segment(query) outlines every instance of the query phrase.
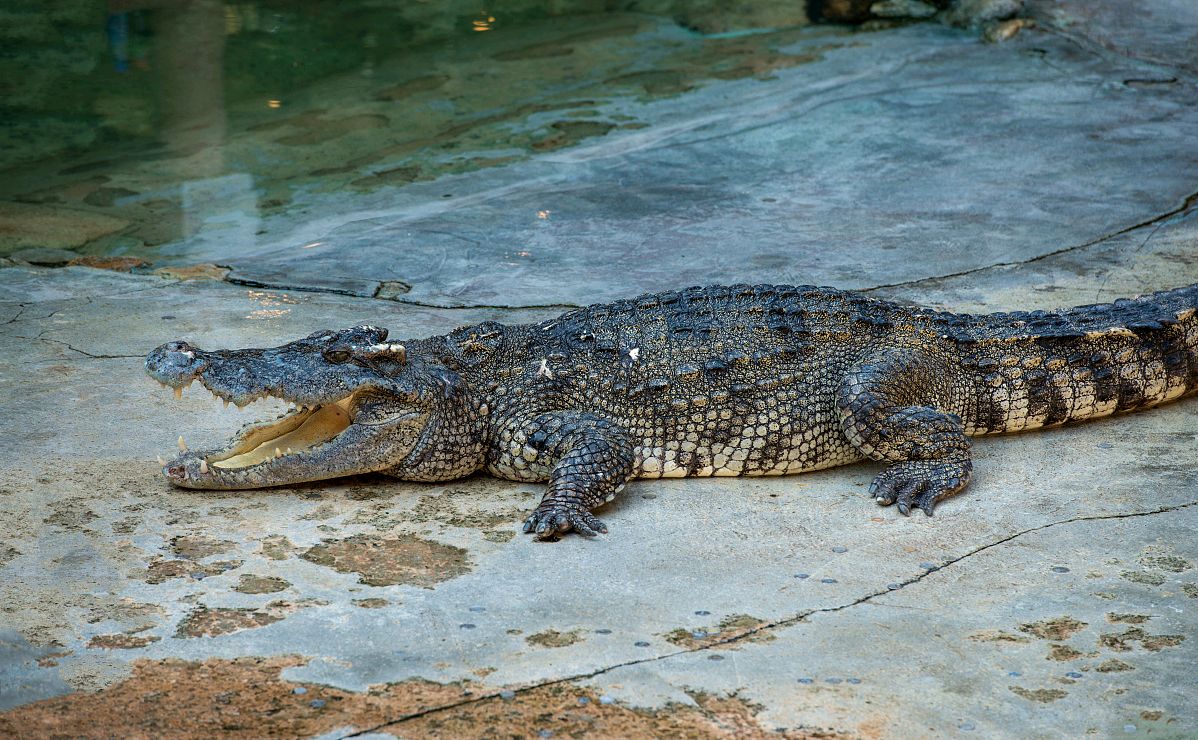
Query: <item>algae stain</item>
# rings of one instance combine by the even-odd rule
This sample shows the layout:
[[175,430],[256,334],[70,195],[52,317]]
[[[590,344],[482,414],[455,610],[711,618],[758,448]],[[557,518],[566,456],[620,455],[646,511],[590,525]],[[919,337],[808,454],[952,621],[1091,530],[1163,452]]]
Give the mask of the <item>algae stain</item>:
[[1032,690],[1017,686],[1009,686],[1010,691],[1023,698],[1032,701],[1043,703],[1051,703],[1067,696],[1069,692],[1059,689],[1038,689]]
[[716,649],[732,649],[736,647],[734,640],[747,635],[752,635],[746,639],[752,642],[767,642],[776,639],[774,635],[762,632],[753,633],[768,622],[744,613],[726,617],[720,621],[717,627],[677,628],[664,635],[665,639],[673,644],[690,649],[712,646]]
[[233,590],[247,594],[256,594],[275,593],[290,587],[291,583],[282,578],[263,576],[252,574],[242,574],[238,583]]
[[1060,661],[1068,661],[1083,657],[1083,652],[1065,644],[1052,644],[1049,648],[1049,653],[1046,659]]
[[160,640],[159,636],[144,636],[119,633],[115,634],[97,635],[91,638],[87,645],[88,648],[116,649],[131,649],[142,648]]
[[473,567],[466,550],[409,535],[391,538],[362,534],[339,540],[326,540],[301,553],[301,558],[343,573],[356,573],[361,584],[373,586],[412,585],[431,588],[437,583],[468,573]]
[[1086,627],[1086,623],[1067,616],[1061,617],[1020,625],[1018,629],[1022,632],[1033,635],[1038,638],[1058,641],[1067,639],[1077,632]]
[[1130,651],[1133,647],[1132,643],[1138,643],[1145,649],[1156,653],[1164,648],[1178,646],[1186,639],[1184,635],[1151,635],[1141,628],[1133,627],[1120,634],[1107,633],[1100,635],[1098,642],[1099,646],[1122,652]]
[[575,630],[567,632],[561,632],[551,629],[527,636],[525,640],[528,644],[540,647],[553,648],[565,647],[582,641],[581,630]]
[[202,535],[180,535],[170,539],[170,548],[177,556],[189,560],[199,560],[212,555],[226,552],[234,546],[233,542],[225,540],[219,540]]

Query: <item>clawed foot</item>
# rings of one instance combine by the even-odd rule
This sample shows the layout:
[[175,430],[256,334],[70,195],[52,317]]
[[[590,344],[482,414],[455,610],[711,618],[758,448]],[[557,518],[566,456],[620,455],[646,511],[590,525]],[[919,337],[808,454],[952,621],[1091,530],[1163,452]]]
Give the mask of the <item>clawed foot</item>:
[[938,502],[957,493],[969,483],[972,466],[970,460],[941,459],[937,460],[917,460],[894,463],[876,477],[870,487],[870,493],[880,505],[886,506],[897,503],[901,514],[909,515],[912,507],[917,507],[930,516]]
[[542,503],[524,522],[523,533],[535,533],[537,540],[550,540],[571,530],[589,538],[608,531],[605,524],[582,507],[557,504],[548,504]]

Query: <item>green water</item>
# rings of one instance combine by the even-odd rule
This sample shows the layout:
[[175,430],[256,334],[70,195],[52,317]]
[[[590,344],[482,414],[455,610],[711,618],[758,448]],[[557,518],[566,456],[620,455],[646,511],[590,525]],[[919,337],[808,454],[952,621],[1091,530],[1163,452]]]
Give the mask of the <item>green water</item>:
[[716,3],[545,2],[486,7],[457,2],[222,2],[178,0],[38,3],[23,0],[0,9],[3,131],[0,135],[0,255],[32,247],[64,248],[90,254],[156,256],[160,248],[186,238],[196,227],[187,216],[197,202],[210,204],[207,212],[279,213],[323,192],[368,192],[506,164],[646,124],[637,117],[637,103],[678,96],[716,79],[769,78],[772,72],[812,58],[783,51],[805,22],[801,7],[746,3],[729,12]]

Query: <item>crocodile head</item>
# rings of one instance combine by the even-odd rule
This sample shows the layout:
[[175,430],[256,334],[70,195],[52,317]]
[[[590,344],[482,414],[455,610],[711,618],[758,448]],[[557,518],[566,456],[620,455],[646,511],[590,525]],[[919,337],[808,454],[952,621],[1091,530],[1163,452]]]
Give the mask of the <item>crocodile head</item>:
[[[460,377],[438,360],[432,340],[421,340],[406,346],[387,342],[387,329],[363,326],[337,331],[322,331],[274,348],[204,351],[183,340],[166,343],[147,355],[146,373],[181,396],[183,389],[197,381],[219,399],[242,407],[269,396],[295,405],[275,421],[247,426],[219,450],[189,451],[179,436],[180,455],[161,467],[170,482],[181,487],[203,489],[242,489],[284,485],[378,471],[414,480],[437,480],[461,476],[477,468],[481,452],[477,428],[480,410],[471,404]],[[457,465],[445,463],[445,449],[452,449]]]

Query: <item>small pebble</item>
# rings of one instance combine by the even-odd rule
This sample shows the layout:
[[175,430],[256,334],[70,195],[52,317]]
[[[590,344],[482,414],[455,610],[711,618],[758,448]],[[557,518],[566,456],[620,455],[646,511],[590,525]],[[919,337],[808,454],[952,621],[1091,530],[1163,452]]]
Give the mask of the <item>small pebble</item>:
[[602,695],[599,700],[601,704],[608,705],[615,703],[615,699],[613,697],[606,695]]
[[642,494],[642,498],[645,499],[654,499],[658,496],[657,495],[652,493],[644,493],[646,494]]
[[304,687],[300,686],[294,688],[292,692],[293,694],[302,695],[307,693],[308,689]]
[[1123,728],[1125,732],[1130,733],[1135,733],[1137,730],[1137,726],[1133,724],[1125,724]]
[[842,546],[836,546],[831,548],[832,552],[837,553],[843,553],[847,552],[847,548]]
[[823,578],[822,580],[821,578],[821,583],[828,584],[834,584],[838,582],[836,579],[830,578]]
[[[1098,449],[1113,449],[1113,443],[1103,442],[1096,445]],[[1134,725],[1133,729],[1128,731],[1134,731]]]
[[459,625],[459,629],[465,629],[470,630],[476,628],[476,625],[471,623],[463,623]]
[[830,677],[825,679],[826,683],[833,684],[838,684],[842,682],[842,679],[834,677]]
[[613,633],[611,629],[602,628],[594,630],[595,634],[600,634],[604,635]]
[[919,567],[925,570],[930,571],[934,570],[938,567],[934,563],[926,562],[919,563]]
[[806,579],[810,577],[810,574],[806,573],[798,573],[793,576],[797,579]]
[[862,683],[862,680],[859,678],[849,678],[845,680],[847,681],[847,683],[856,685]]
[[714,661],[719,661],[724,660],[724,656],[717,654],[713,654],[709,656],[708,655],[708,659]]
[[637,641],[633,644],[638,647],[649,647],[650,643],[646,641]]
[[1021,672],[1017,671],[1010,671],[1007,676],[1014,677],[1019,677],[1021,676]]
[[538,731],[538,736],[544,738],[552,737],[554,733],[552,730],[547,729],[543,729]]
[[813,683],[813,679],[808,677],[805,677],[797,679],[798,683],[803,684],[809,684]]
[[499,693],[500,698],[504,700],[511,700],[515,698],[515,692],[511,690],[504,690]]
[[695,615],[704,616],[710,615],[711,613],[710,611],[704,610],[699,610],[694,612]]
[[310,706],[317,709],[323,708],[327,704],[326,700],[320,699],[315,699],[310,702]]
[[1059,573],[1066,573],[1071,572],[1069,568],[1062,566],[1055,566],[1051,568],[1052,572]]
[[579,697],[577,700],[578,704],[583,705],[587,705],[590,701],[589,697],[582,696],[584,697]]
[[963,731],[971,731],[976,729],[976,725],[971,722],[963,722],[957,727]]
[[475,605],[477,606],[470,606],[468,610],[471,612],[479,613],[487,611],[485,607]]
[[1068,678],[1079,679],[1083,677],[1082,673],[1074,671],[1070,671],[1065,674]]
[[897,583],[890,583],[886,585],[888,590],[897,590],[901,588],[901,584]]
[[192,574],[193,578],[197,580],[203,580],[207,575],[203,572],[196,572]]
[[697,639],[702,639],[708,635],[703,631],[697,630],[691,633],[692,638]]
[[163,320],[173,320],[177,317],[173,315],[164,315],[160,317]]

